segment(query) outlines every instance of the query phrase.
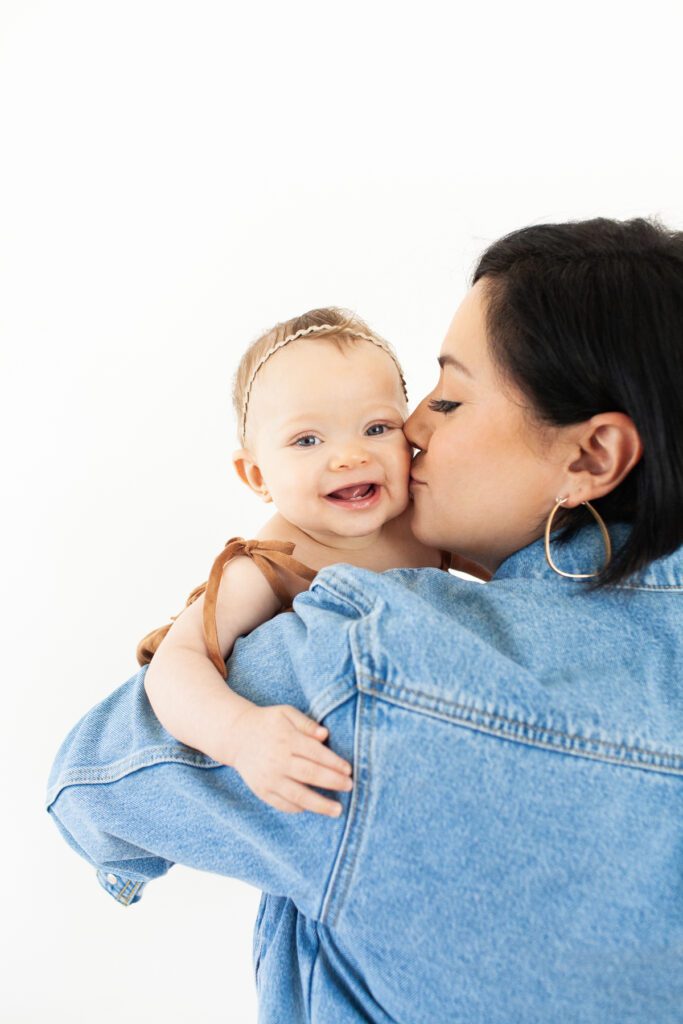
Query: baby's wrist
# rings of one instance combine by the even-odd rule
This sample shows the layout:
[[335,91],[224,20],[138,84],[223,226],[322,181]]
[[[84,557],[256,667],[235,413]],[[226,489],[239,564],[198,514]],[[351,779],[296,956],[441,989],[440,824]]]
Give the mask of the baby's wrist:
[[254,707],[253,703],[226,687],[225,692],[213,702],[205,721],[210,725],[201,748],[209,756],[223,764],[234,767],[239,745],[238,723],[245,711]]

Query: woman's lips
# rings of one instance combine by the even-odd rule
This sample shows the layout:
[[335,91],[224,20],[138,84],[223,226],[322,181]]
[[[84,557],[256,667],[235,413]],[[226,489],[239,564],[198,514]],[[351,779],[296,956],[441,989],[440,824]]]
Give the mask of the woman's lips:
[[410,477],[410,484],[425,484],[425,481],[420,480],[415,477],[411,474]]

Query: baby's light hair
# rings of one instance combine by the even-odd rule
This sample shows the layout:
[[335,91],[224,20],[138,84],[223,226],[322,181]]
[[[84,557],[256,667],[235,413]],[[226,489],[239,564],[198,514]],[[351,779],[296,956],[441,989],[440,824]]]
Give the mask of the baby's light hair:
[[241,446],[246,444],[246,423],[249,400],[254,379],[259,370],[270,357],[282,347],[303,337],[334,343],[340,351],[357,340],[367,340],[383,349],[393,360],[398,371],[404,396],[408,402],[407,389],[402,369],[391,344],[375,332],[360,317],[348,310],[338,307],[326,307],[309,311],[299,316],[277,324],[254,341],[245,352],[234,376],[232,398],[238,426],[238,434]]

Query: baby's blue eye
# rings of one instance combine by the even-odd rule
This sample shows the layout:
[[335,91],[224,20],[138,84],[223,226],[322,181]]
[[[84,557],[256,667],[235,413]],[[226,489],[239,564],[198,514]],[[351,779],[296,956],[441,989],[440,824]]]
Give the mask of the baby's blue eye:
[[313,445],[306,444],[299,444],[299,442],[306,441],[311,439],[315,441],[320,440],[314,435],[304,435],[296,440],[294,443],[295,446],[304,447],[312,447],[316,445],[312,444]]
[[[389,429],[387,424],[374,424],[372,427],[368,428],[369,431],[374,429],[376,427],[380,428],[383,431],[387,431],[385,430]],[[370,434],[370,436],[381,436],[381,434]]]

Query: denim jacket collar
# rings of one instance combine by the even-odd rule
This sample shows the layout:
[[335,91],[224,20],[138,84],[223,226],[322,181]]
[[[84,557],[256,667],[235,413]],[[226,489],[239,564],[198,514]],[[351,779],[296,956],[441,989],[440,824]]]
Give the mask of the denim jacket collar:
[[[575,573],[596,571],[604,562],[604,546],[600,532],[596,524],[589,524],[578,532],[567,544],[555,544],[551,534],[551,551],[556,565],[565,571]],[[545,557],[544,537],[515,552],[502,562],[492,578],[497,580],[524,577],[563,580],[566,584],[575,586],[582,582],[562,577],[552,570]],[[622,589],[645,588],[683,589],[683,545],[673,553],[651,563],[618,586]],[[632,526],[625,522],[607,524],[614,553],[627,541]]]

